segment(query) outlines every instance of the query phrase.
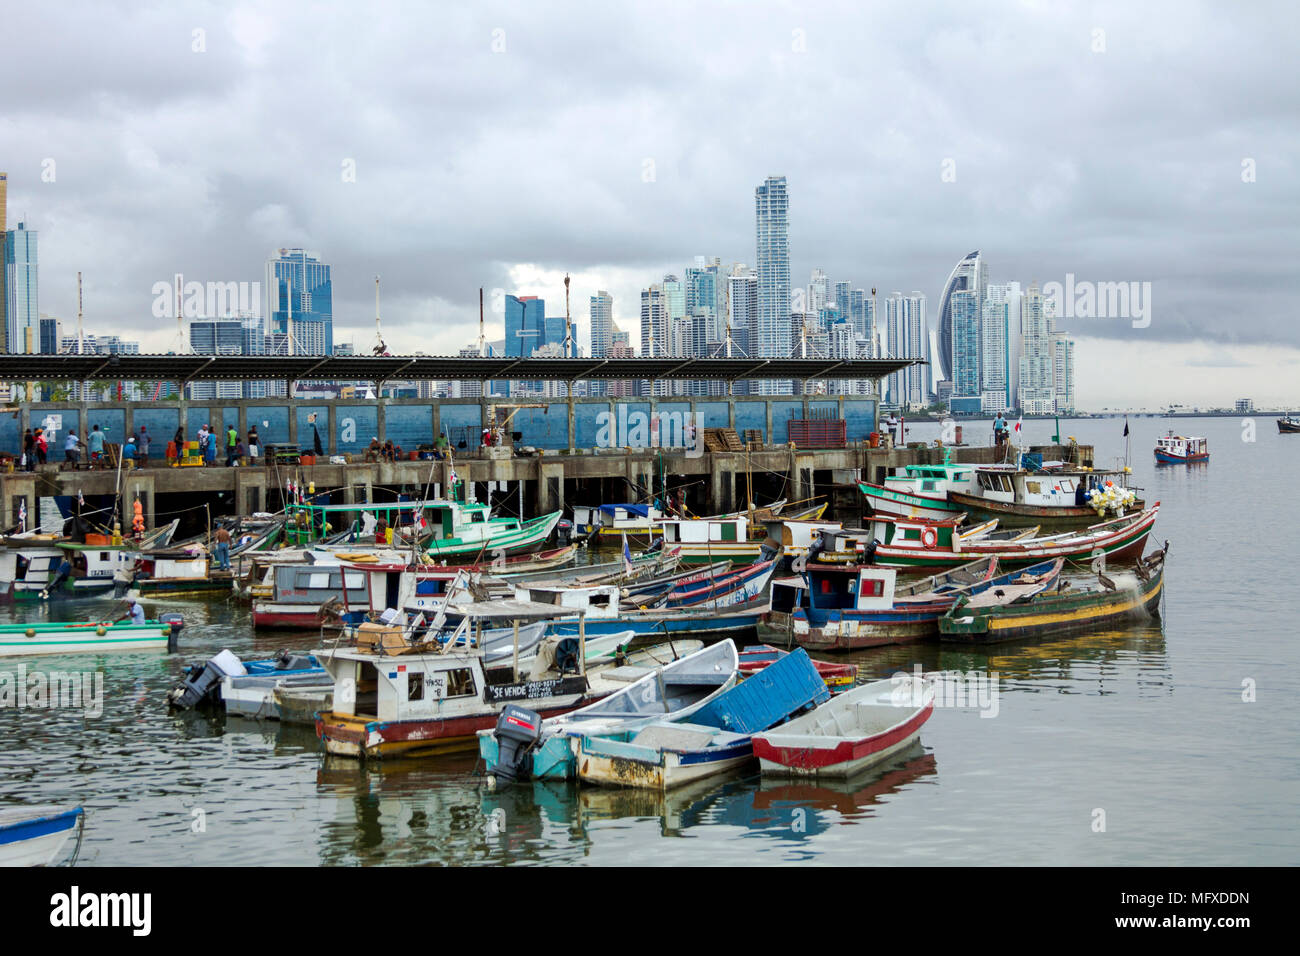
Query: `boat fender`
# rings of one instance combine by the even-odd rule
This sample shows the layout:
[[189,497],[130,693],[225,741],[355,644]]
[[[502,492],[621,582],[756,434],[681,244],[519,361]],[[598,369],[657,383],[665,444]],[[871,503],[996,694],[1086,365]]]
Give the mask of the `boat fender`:
[[28,628],[25,632],[25,637],[32,638],[36,636],[36,632],[34,628]]
[[105,627],[102,625],[98,625],[96,629],[97,636],[103,636],[107,633]]
[[927,549],[933,549],[937,543],[937,532],[932,528],[926,528],[922,531],[921,540],[923,546]]

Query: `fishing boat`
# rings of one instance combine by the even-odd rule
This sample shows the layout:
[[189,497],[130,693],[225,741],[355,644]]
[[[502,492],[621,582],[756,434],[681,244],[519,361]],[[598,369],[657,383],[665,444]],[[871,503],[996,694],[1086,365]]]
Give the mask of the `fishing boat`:
[[82,808],[71,806],[0,807],[0,867],[39,866],[54,865],[63,855],[65,846],[75,832],[78,850],[84,830],[85,815]]
[[1084,528],[1104,518],[1142,510],[1145,504],[1132,490],[1124,487],[1125,472],[1067,470],[1047,466],[1034,470],[997,465],[975,467],[977,489],[973,492],[949,491],[947,499],[975,520],[997,519],[1002,528],[1033,525],[1048,530],[1060,530]]
[[911,519],[942,520],[952,518],[963,510],[949,499],[949,492],[978,493],[974,465],[950,462],[950,449],[944,448],[944,462],[937,464],[909,465],[902,467],[897,474],[885,477],[883,485],[860,481],[859,488],[865,496],[873,514]]
[[614,503],[595,506],[574,506],[573,511],[573,533],[575,537],[583,537],[593,546],[621,547],[625,535],[630,547],[647,547],[662,536],[658,523],[667,516],[655,504],[625,503]]
[[279,719],[273,698],[273,690],[282,683],[294,682],[301,686],[331,686],[328,676],[316,658],[310,654],[279,651],[273,658],[243,661],[228,648],[204,662],[186,667],[179,682],[168,693],[167,698],[170,711],[209,708],[224,708],[227,713],[255,718]]
[[942,640],[959,643],[984,644],[1041,637],[1121,625],[1125,622],[1157,616],[1163,589],[1163,572],[1168,546],[1167,541],[1163,549],[1139,560],[1132,571],[1098,573],[1095,584],[1082,586],[1063,580],[1055,587],[1018,602],[996,603],[989,594],[961,597],[938,622]]
[[179,615],[168,614],[157,620],[147,620],[142,624],[108,621],[96,622],[0,624],[0,657],[73,653],[96,653],[110,651],[139,651],[161,649],[174,650],[183,622]]
[[[842,527],[840,523],[779,518],[767,520],[765,535],[750,535],[750,519],[745,514],[719,518],[665,519],[661,522],[665,547],[681,548],[683,563],[711,563],[718,560],[729,560],[736,563],[749,563],[781,554],[791,556],[805,555],[817,533]],[[780,552],[776,552],[774,544],[779,542]],[[775,525],[780,525],[781,531],[777,533]]]
[[877,518],[872,520],[870,533],[876,547],[866,546],[874,563],[894,567],[922,569],[951,568],[981,557],[997,557],[1001,568],[1020,567],[1060,557],[1072,562],[1088,562],[1103,553],[1108,561],[1132,561],[1139,556],[1158,514],[1160,503],[1156,502],[1152,507],[1142,512],[1098,523],[1080,531],[1059,533],[1045,536],[1032,534],[1005,541],[1001,531],[970,540],[948,534],[945,542],[944,527],[930,523]]
[[379,544],[376,515],[389,519],[394,535],[391,543],[402,545],[414,541],[429,561],[479,562],[501,556],[530,553],[541,549],[553,533],[561,517],[560,510],[525,521],[512,517],[493,517],[487,504],[448,500],[419,501],[407,501],[390,504],[336,505],[291,504],[286,528],[286,540],[293,544],[311,543],[320,539],[336,527],[350,526],[353,530],[346,536],[354,543],[369,540]]
[[913,746],[934,708],[935,688],[931,681],[901,673],[894,678],[861,685],[776,728],[754,735],[753,747],[763,775],[846,778],[884,762]]
[[[575,673],[538,658],[528,671],[521,671],[517,655],[502,665],[489,665],[482,653],[434,642],[411,643],[400,626],[385,630],[358,630],[355,641],[315,652],[335,683],[331,710],[318,714],[314,725],[327,754],[366,759],[436,755],[476,748],[478,731],[494,728],[499,713],[509,704],[526,704],[544,718],[558,715],[609,695],[624,684],[586,672],[582,650],[586,631],[579,631]],[[476,633],[490,622],[506,622],[515,630],[528,624],[549,621],[555,614],[554,606],[516,601],[487,601],[471,604],[463,614]]]
[[16,601],[37,600],[46,587],[64,559],[64,552],[52,544],[35,543],[23,544],[16,543],[0,551],[0,599]]
[[668,593],[666,601],[668,607],[707,606],[711,608],[726,607],[745,604],[757,599],[764,591],[775,569],[776,559],[770,559],[749,566],[724,576],[712,574],[702,579],[686,578],[676,582]]
[[1280,433],[1286,434],[1291,433],[1300,433],[1300,419],[1288,414],[1282,418],[1276,419],[1277,426]]
[[317,560],[314,555],[309,563],[271,566],[272,592],[269,600],[254,602],[252,617],[254,628],[318,630],[323,622],[322,609],[332,601],[352,601],[358,603],[367,600],[369,594],[367,574],[353,561],[324,558]]
[[218,593],[232,590],[232,572],[211,568],[209,554],[203,550],[177,550],[151,551],[138,554],[134,565],[130,570],[120,569],[116,572],[116,588],[121,594],[132,588],[142,595],[185,593]]
[[[977,541],[987,543],[1012,543],[1034,537],[1039,529],[1035,527],[1024,529],[999,529],[997,518],[966,527],[964,513],[951,518],[937,521],[918,519],[900,519],[887,516],[876,516],[870,519],[866,528],[832,530],[824,533],[811,549],[805,564],[832,564],[855,565],[872,563],[879,543],[918,541],[923,545],[932,539],[936,548],[964,550]],[[933,534],[926,534],[928,528]]]
[[796,643],[812,651],[845,651],[938,638],[938,622],[962,594],[991,594],[1004,604],[1027,597],[1049,587],[1060,573],[1065,559],[1050,559],[1027,568],[997,574],[997,558],[985,558],[943,574],[901,585],[896,581],[897,569],[871,565],[857,567],[831,566],[810,566],[803,576],[773,584],[771,623],[777,626],[785,625]]
[[[738,668],[743,676],[748,676],[759,671],[787,655],[789,651],[765,644],[750,646],[741,651]],[[854,685],[857,674],[857,666],[852,664],[837,664],[813,659],[813,665],[832,693],[840,693]]]
[[23,578],[24,584],[35,584],[43,574],[45,581],[39,589],[29,587],[15,588],[14,597],[16,601],[43,600],[58,598],[102,596],[114,590],[118,573],[127,574],[134,565],[137,553],[133,547],[120,543],[112,544],[107,536],[88,536],[85,543],[63,540],[56,543],[62,554],[56,561],[48,562],[42,561],[28,568]]
[[695,712],[688,721],[660,722],[607,735],[584,734],[578,741],[576,758],[580,781],[614,787],[632,787],[666,791],[742,766],[754,758],[752,737],[828,700],[832,696],[804,650],[797,649],[726,691]]
[[479,733],[479,752],[484,762],[490,785],[522,779],[571,779],[577,776],[576,749],[583,734],[625,733],[655,721],[684,720],[734,685],[737,679],[738,654],[734,643],[727,640],[684,656],[651,671],[640,668],[619,668],[606,672],[606,678],[617,679],[623,671],[632,681],[602,700],[558,717],[546,719],[531,711],[518,707],[507,708],[492,730]]
[[1171,430],[1166,436],[1157,438],[1154,454],[1157,464],[1183,464],[1207,461],[1209,456],[1207,438],[1176,436]]

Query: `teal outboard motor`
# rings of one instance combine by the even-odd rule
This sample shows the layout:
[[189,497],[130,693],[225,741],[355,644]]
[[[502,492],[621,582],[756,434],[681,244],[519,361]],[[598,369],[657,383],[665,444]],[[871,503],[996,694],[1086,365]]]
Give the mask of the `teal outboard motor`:
[[493,772],[499,782],[512,783],[519,779],[528,779],[531,775],[529,763],[533,749],[540,742],[542,717],[537,713],[515,705],[507,705],[500,715],[494,733],[498,746],[498,762]]

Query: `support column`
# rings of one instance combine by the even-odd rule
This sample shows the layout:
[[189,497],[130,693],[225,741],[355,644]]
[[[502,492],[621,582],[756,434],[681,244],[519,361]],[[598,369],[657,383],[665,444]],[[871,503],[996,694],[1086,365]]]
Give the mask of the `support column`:
[[386,407],[381,397],[377,397],[377,427],[378,437],[381,443],[387,441],[386,430]]
[[326,410],[326,425],[328,429],[326,446],[328,455],[333,456],[338,455],[338,411],[336,402],[330,402]]
[[297,409],[291,400],[287,407],[288,437],[288,444],[293,448],[298,449],[301,447],[298,440]]
[[146,529],[153,530],[156,526],[156,491],[155,476],[147,472],[131,472],[129,481],[125,482],[127,489],[126,501],[123,507],[123,533],[129,533],[134,500],[142,494],[145,496],[143,511]]

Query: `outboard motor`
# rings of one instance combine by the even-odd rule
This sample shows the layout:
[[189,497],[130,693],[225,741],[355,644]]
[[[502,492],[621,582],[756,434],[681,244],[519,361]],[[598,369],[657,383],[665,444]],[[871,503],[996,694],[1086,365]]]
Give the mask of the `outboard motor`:
[[169,653],[175,653],[178,648],[178,642],[180,633],[184,626],[183,617],[177,613],[167,613],[159,616],[160,622],[169,626],[169,631],[167,649]]
[[238,658],[228,650],[224,650],[203,665],[191,665],[185,669],[183,680],[168,692],[168,710],[188,710],[216,706],[220,700],[219,690],[225,676],[243,676],[246,672]]
[[540,742],[542,717],[537,713],[515,705],[507,705],[499,717],[494,733],[498,746],[498,761],[493,773],[498,781],[512,783],[521,778],[527,779],[531,775],[528,764],[533,748]]
[[568,519],[561,519],[556,526],[556,537],[557,543],[561,546],[567,546],[572,538],[573,534],[573,523]]

